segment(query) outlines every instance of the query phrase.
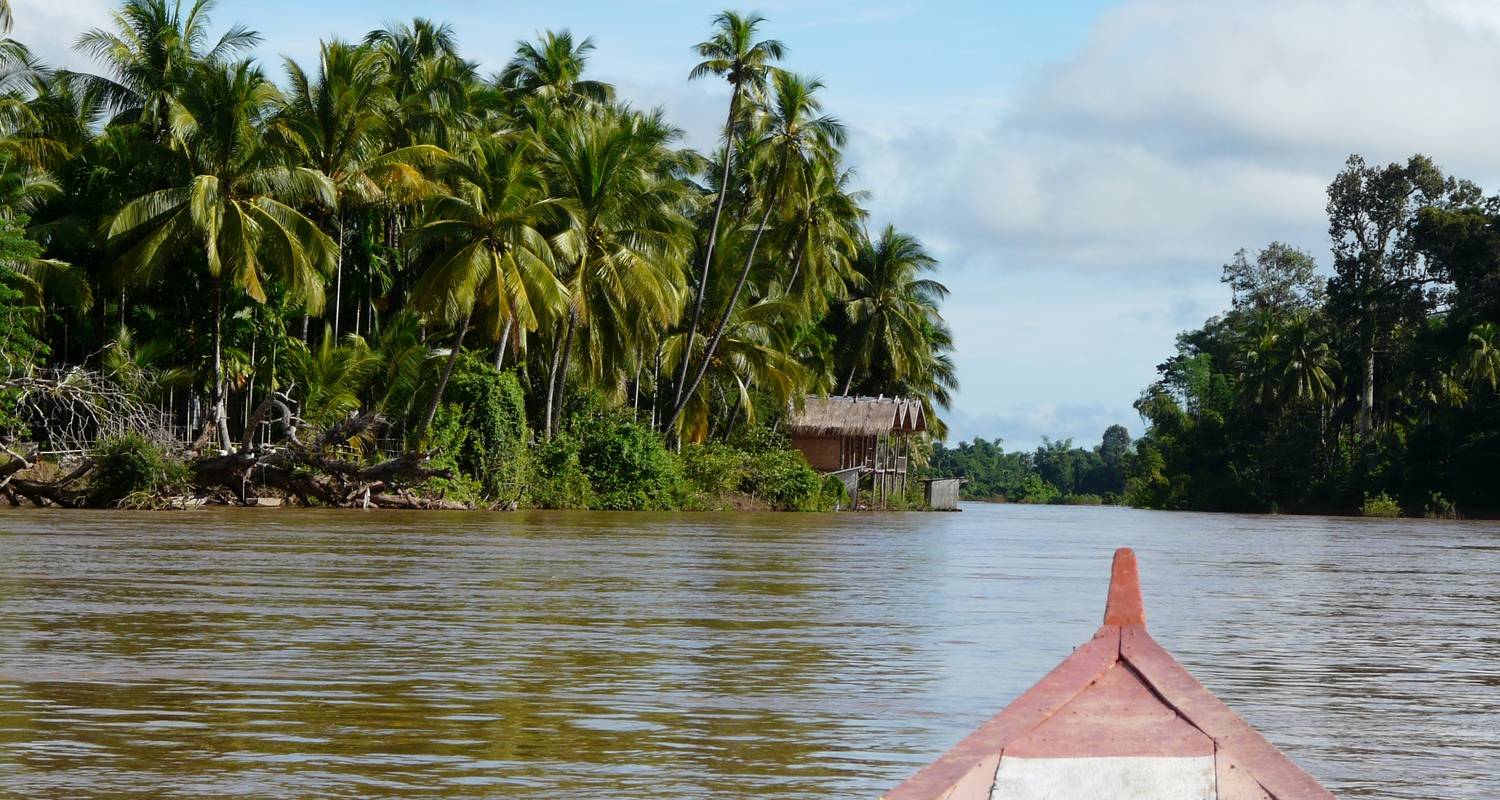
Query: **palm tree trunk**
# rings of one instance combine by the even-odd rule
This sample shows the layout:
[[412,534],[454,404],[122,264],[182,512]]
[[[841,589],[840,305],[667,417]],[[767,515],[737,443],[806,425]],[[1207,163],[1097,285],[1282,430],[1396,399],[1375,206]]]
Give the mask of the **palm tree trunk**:
[[343,269],[344,229],[342,212],[336,214],[337,242],[334,308],[332,322],[332,334],[337,340],[341,318],[342,278]]
[[802,264],[805,249],[799,249],[798,254],[794,262],[794,268],[786,284],[786,290],[789,295],[792,292]]
[[570,312],[569,321],[561,353],[560,366],[555,377],[556,384],[555,393],[555,407],[551,417],[554,428],[560,427],[564,401],[567,371],[571,357],[571,347],[578,324],[578,314],[576,308]]
[[425,410],[422,420],[415,432],[418,439],[425,435],[432,421],[441,402],[442,396],[461,355],[463,342],[469,322],[469,313],[466,313],[458,320],[455,338],[449,358]]
[[845,396],[849,394],[855,374],[857,366],[857,360],[852,362],[848,375],[844,384],[841,394]]
[[660,411],[660,381],[662,354],[664,344],[662,339],[658,338],[655,353],[653,371],[653,390],[651,398],[651,427],[653,431],[658,430],[658,426]]
[[503,368],[503,364],[505,352],[512,333],[513,322],[507,320],[501,339],[497,346],[494,364],[495,369],[498,371]]
[[222,279],[216,278],[214,282],[213,307],[213,388],[212,413],[223,450],[228,453],[232,445],[228,427],[226,390],[223,366],[222,345],[223,292]]
[[562,351],[561,341],[562,329],[560,321],[555,327],[553,336],[554,350],[549,370],[544,412],[544,439],[550,441],[553,425],[552,419],[554,394],[556,386],[557,373],[561,359]]
[[1375,354],[1373,344],[1366,348],[1363,361],[1362,383],[1360,395],[1360,402],[1357,421],[1359,435],[1362,440],[1366,442],[1370,439],[1373,427],[1373,415],[1375,368]]
[[681,403],[684,385],[699,324],[722,214],[729,187],[730,169],[734,144],[733,127],[741,94],[741,85],[736,83],[733,90],[724,132],[726,142],[722,169],[721,182],[702,268],[690,327],[676,383],[676,402]]
[[[738,299],[743,290],[754,262],[754,258],[775,204],[782,172],[785,165],[784,161],[779,164],[771,182],[764,210],[738,280],[711,338],[707,345],[701,362],[695,376],[684,392],[680,392],[673,409],[666,421],[665,428],[671,428],[681,413],[687,401],[700,385],[731,319]],[[684,353],[684,362],[689,354]]]

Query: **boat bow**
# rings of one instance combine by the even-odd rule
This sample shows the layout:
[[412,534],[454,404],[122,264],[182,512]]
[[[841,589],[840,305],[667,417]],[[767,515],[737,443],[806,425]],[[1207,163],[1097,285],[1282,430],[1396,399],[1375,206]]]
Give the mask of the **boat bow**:
[[1129,548],[1116,551],[1103,624],[1093,637],[991,720],[886,796],[882,800],[1325,800],[1333,796],[1208,691],[1147,633],[1136,555]]

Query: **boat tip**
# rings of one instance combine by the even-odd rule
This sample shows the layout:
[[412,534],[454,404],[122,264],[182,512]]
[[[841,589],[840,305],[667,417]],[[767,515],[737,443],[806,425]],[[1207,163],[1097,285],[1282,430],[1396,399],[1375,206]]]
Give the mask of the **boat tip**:
[[1104,619],[1104,625],[1145,625],[1144,606],[1139,581],[1139,574],[1136,557],[1131,548],[1119,548],[1114,555],[1111,579]]

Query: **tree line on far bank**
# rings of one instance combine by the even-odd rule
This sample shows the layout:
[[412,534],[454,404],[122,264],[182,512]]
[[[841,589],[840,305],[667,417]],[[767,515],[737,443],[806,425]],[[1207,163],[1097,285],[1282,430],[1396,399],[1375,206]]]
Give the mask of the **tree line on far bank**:
[[976,441],[934,452],[936,474],[970,477],[964,496],[1052,503],[1073,494],[1097,494],[1143,508],[1252,512],[1317,512],[1446,517],[1500,512],[1500,196],[1486,196],[1477,184],[1444,173],[1431,159],[1417,154],[1403,163],[1371,164],[1355,154],[1327,188],[1327,212],[1332,261],[1327,275],[1311,254],[1280,242],[1236,253],[1220,275],[1232,292],[1231,308],[1178,337],[1176,349],[1134,405],[1149,427],[1134,444],[1121,428],[1092,451],[1052,441],[1033,452],[1004,453],[998,442]]
[[1122,425],[1111,425],[1103,434],[1100,444],[1092,448],[1076,447],[1071,440],[1047,441],[1032,451],[1005,451],[1000,439],[975,438],[952,447],[937,443],[931,456],[930,471],[933,477],[962,477],[968,479],[960,492],[964,499],[1026,503],[1099,504],[1117,504],[1123,501],[1126,490],[1126,473],[1133,454],[1131,436]]
[[1319,273],[1313,255],[1276,242],[1254,253],[1241,250],[1222,272],[1234,295],[1231,309],[1178,337],[1176,352],[1157,368],[1160,375],[1135,405],[1149,425],[1129,463],[1127,499],[1136,505],[1154,508],[1238,511],[1353,511],[1451,516],[1461,511],[1493,514],[1500,504],[1500,197],[1486,196],[1475,183],[1445,174],[1431,159],[1418,155],[1404,162],[1378,166],[1353,155],[1328,187],[1328,228],[1332,253],[1331,278]]
[[[935,428],[956,384],[935,261],[917,239],[891,226],[868,231],[865,193],[843,158],[847,128],[823,108],[821,81],[781,67],[790,48],[764,34],[762,17],[725,11],[713,18],[687,78],[725,81],[727,108],[714,152],[693,152],[661,111],[634,108],[586,70],[594,42],[557,30],[517,44],[512,58],[490,74],[461,53],[454,29],[423,18],[321,43],[317,63],[264,66],[252,58],[260,36],[242,25],[211,31],[212,0],[125,0],[108,27],[81,33],[76,48],[104,68],[97,74],[50,69],[9,37],[0,40],[0,434],[57,448],[149,423],[166,432],[146,439],[196,460],[187,481],[230,487],[278,474],[276,490],[314,502],[349,503],[425,486],[484,503],[525,498],[528,492],[499,488],[456,436],[519,436],[530,453],[530,492],[624,507],[668,505],[649,490],[566,487],[583,443],[611,437],[622,475],[689,456],[692,446],[768,440],[759,433],[808,393],[881,394],[919,398]],[[49,496],[70,501],[85,497],[84,480]],[[583,476],[607,488],[619,475]]]

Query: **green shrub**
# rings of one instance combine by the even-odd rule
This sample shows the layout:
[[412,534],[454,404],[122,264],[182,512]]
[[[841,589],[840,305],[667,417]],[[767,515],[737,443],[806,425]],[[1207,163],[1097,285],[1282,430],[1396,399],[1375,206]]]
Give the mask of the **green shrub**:
[[617,420],[601,420],[581,427],[578,459],[595,496],[589,507],[609,510],[671,510],[679,506],[685,494],[681,466],[657,433],[637,423]]
[[570,395],[559,434],[538,450],[538,474],[532,485],[531,500],[534,505],[553,508],[589,508],[607,510],[673,510],[681,507],[690,494],[678,460],[658,433],[634,421],[626,411],[612,407],[596,390]]
[[843,480],[833,475],[829,475],[824,478],[820,501],[823,510],[845,509],[851,507],[851,499]]
[[1104,504],[1104,499],[1098,495],[1089,493],[1063,495],[1056,501],[1063,505],[1084,505],[1095,506]]
[[809,466],[800,452],[788,449],[775,449],[747,454],[745,490],[779,510],[810,511],[823,510],[832,506],[832,499],[824,497],[824,479]]
[[1460,515],[1455,504],[1438,492],[1432,492],[1425,509],[1424,517],[1432,519],[1459,519]]
[[830,510],[841,505],[848,506],[849,498],[842,481],[831,476],[825,478],[810,467],[800,452],[792,449],[785,437],[767,429],[752,426],[734,439],[734,444],[711,443],[690,445],[684,448],[681,457],[683,473],[690,487],[699,494],[697,505],[711,507],[718,505],[712,501],[737,493],[747,494],[777,510],[798,511]]
[[585,509],[590,507],[593,500],[593,492],[589,479],[582,469],[579,457],[579,443],[573,436],[564,433],[536,449],[533,474],[526,498],[527,505],[548,509]]
[[162,447],[138,434],[128,434],[98,442],[93,455],[95,465],[90,474],[88,501],[92,506],[115,507],[127,503],[133,506],[154,506],[153,499],[183,491],[187,483],[188,469],[186,465],[166,452]]
[[707,444],[691,444],[682,449],[681,460],[684,477],[697,492],[710,497],[717,497],[742,491],[748,472],[747,465],[748,457],[744,451],[724,444],[711,443]]
[[1371,496],[1366,494],[1361,510],[1361,514],[1368,517],[1393,518],[1401,516],[1401,508],[1397,502],[1382,491],[1379,495]]
[[1055,501],[1060,495],[1059,490],[1036,474],[1028,474],[1021,483],[1021,493],[1019,497],[1007,497],[1007,500],[1028,504],[1049,504]]
[[530,436],[525,420],[524,398],[521,387],[513,372],[498,372],[486,361],[467,353],[459,363],[444,392],[444,399],[428,432],[429,445],[436,453],[434,466],[453,468],[458,474],[455,479],[430,481],[423,488],[442,490],[445,496],[462,501],[480,503],[486,501],[507,504],[519,500],[523,492],[529,467],[527,446]]

